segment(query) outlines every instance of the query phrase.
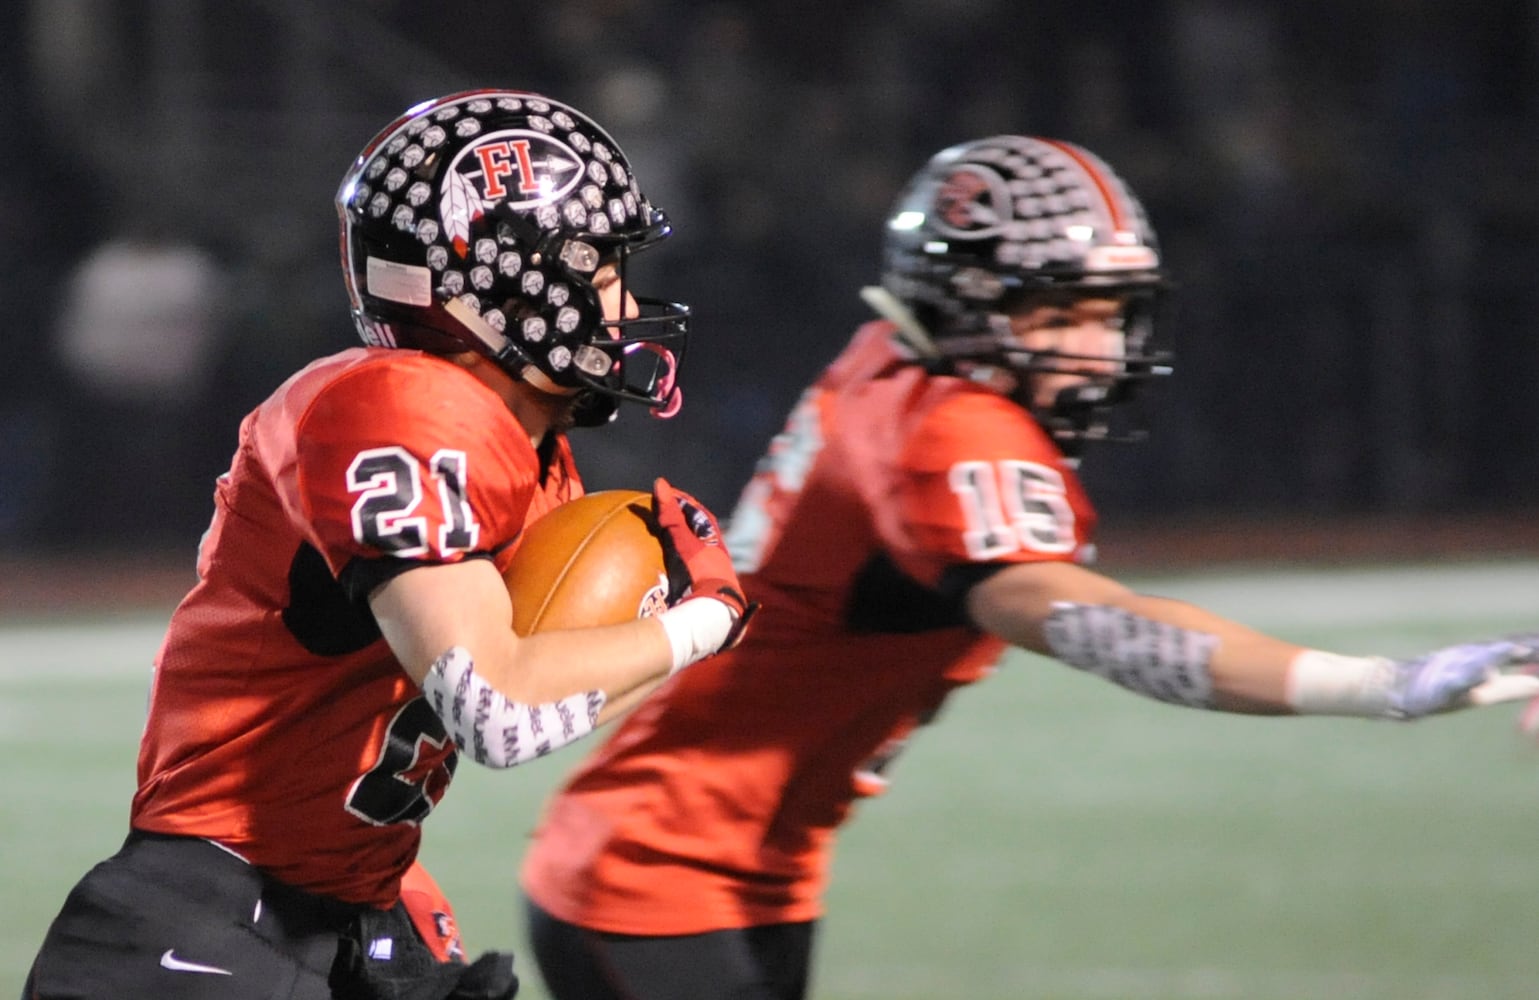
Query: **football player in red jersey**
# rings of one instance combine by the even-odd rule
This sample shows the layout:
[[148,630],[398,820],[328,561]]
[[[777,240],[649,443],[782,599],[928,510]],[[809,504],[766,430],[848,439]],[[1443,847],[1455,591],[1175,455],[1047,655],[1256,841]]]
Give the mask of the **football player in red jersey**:
[[[622,150],[580,111],[536,94],[486,89],[421,103],[382,130],[355,160],[338,191],[344,278],[363,345],[316,361],[292,376],[243,421],[231,469],[217,483],[214,518],[198,552],[198,581],[174,612],[157,660],[126,844],[80,880],[47,933],[25,991],[28,998],[274,997],[512,995],[511,964],[467,966],[417,935],[401,885],[417,854],[421,823],[445,792],[460,756],[503,769],[561,748],[641,699],[671,673],[737,640],[748,610],[709,513],[661,479],[654,486],[662,541],[674,550],[671,606],[653,619],[517,638],[501,572],[532,519],[583,491],[565,432],[607,422],[623,400],[668,417],[680,404],[676,376],[688,324],[686,306],[638,297],[627,283],[627,258],[669,235],[669,220],[644,197]],[[481,967],[474,989],[457,972]]]
[[811,949],[837,831],[857,797],[882,789],[885,765],[956,687],[985,677],[1008,645],[1044,654],[1150,697],[1183,706],[1257,714],[1327,714],[1410,719],[1532,691],[1536,680],[1503,671],[1536,655],[1529,642],[1474,642],[1403,661],[1331,654],[1268,637],[1186,603],[1139,594],[1089,568],[1095,515],[1075,470],[1084,443],[1120,435],[1118,404],[1169,367],[1151,343],[1153,301],[1167,282],[1154,235],[1134,194],[1100,158],[1068,142],[1000,135],[943,150],[917,173],[888,220],[882,287],[864,292],[877,314],[803,396],[742,495],[727,536],[745,583],[763,606],[751,642],[681,675],[640,707],[577,770],[549,804],[523,869],[534,949],[544,979],[559,1000],[798,999],[807,993]]

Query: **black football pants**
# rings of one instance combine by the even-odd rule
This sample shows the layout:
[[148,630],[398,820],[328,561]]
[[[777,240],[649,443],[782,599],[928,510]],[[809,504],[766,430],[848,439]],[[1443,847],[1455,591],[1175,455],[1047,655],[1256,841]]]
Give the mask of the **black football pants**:
[[816,922],[779,924],[676,936],[639,936],[597,932],[556,919],[531,901],[526,900],[530,938],[540,972],[554,1000],[805,1000]]
[[75,887],[48,931],[24,990],[23,1000],[189,1000],[215,997],[226,1000],[331,1000],[328,976],[337,957],[340,936],[360,908],[309,894],[273,881],[220,848],[201,840],[134,833],[115,856],[95,866]]

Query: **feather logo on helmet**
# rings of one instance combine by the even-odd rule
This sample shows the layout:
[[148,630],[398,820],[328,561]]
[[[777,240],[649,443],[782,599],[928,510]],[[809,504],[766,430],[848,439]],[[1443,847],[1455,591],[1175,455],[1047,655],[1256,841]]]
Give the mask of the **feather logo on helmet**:
[[535,130],[516,129],[492,132],[462,149],[446,169],[440,199],[440,214],[446,235],[463,258],[467,251],[472,223],[500,204],[519,211],[557,203],[580,183],[584,175],[583,161],[573,149],[553,137]]

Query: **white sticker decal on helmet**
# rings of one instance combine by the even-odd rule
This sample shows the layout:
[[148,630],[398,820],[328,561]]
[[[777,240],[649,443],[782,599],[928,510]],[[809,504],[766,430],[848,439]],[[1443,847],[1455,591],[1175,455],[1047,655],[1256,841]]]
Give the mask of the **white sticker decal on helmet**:
[[1114,245],[1092,246],[1085,253],[1085,267],[1091,271],[1152,270],[1159,267],[1160,262],[1157,254],[1150,247],[1141,245],[1118,246]]
[[369,293],[382,299],[414,306],[425,306],[431,303],[431,273],[429,268],[392,262],[369,256],[366,261],[366,286]]

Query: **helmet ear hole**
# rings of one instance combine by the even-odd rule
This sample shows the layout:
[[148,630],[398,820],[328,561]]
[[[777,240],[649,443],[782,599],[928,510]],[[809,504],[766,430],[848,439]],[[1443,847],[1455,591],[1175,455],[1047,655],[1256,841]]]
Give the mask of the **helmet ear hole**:
[[344,276],[364,343],[447,352],[471,350],[492,359],[516,377],[531,365],[555,386],[613,394],[657,407],[664,404],[607,377],[613,361],[589,345],[614,336],[678,341],[681,354],[688,308],[671,303],[660,320],[631,329],[628,317],[607,323],[594,279],[604,261],[623,267],[624,257],[669,235],[666,216],[645,199],[622,150],[606,132],[576,109],[535,93],[481,89],[458,93],[414,107],[374,137],[356,159],[337,192]]

